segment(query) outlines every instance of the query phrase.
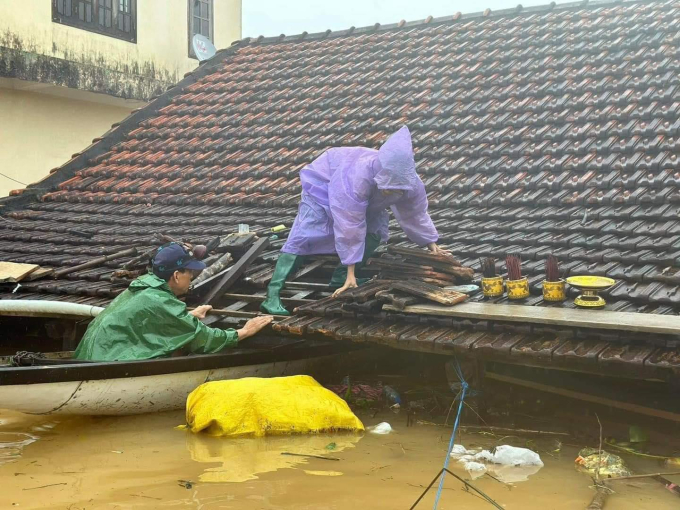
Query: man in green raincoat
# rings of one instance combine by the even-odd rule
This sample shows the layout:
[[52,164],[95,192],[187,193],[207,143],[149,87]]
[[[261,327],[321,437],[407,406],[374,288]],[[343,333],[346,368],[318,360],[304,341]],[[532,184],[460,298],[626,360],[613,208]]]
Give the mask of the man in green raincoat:
[[200,306],[188,313],[186,304],[177,298],[188,291],[192,280],[206,267],[204,263],[194,258],[192,253],[177,243],[170,243],[159,248],[152,262],[153,272],[139,277],[101,313],[90,324],[74,355],[75,359],[102,361],[141,360],[169,356],[181,349],[196,354],[214,353],[236,345],[240,341],[258,332],[273,320],[271,316],[264,316],[251,319],[239,330],[210,328],[201,322],[212,307],[208,305]]

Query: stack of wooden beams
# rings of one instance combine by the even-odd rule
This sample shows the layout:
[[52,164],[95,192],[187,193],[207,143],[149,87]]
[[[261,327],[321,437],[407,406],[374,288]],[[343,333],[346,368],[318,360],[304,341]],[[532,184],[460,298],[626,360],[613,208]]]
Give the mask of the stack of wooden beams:
[[387,254],[379,258],[373,258],[368,261],[368,266],[379,270],[381,279],[393,280],[416,279],[442,287],[470,282],[475,274],[471,267],[465,267],[451,255],[437,254],[419,249],[390,246]]

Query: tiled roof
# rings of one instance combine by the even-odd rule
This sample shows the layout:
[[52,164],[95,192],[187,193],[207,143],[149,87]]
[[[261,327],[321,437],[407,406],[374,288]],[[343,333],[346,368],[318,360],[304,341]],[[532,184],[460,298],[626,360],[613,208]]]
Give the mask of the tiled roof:
[[[0,259],[65,267],[133,245],[152,246],[154,231],[199,241],[234,230],[237,223],[248,223],[255,229],[292,222],[299,198],[298,170],[329,147],[353,145],[377,147],[397,128],[406,123],[412,131],[419,171],[429,193],[431,213],[443,241],[464,264],[478,268],[477,257],[521,253],[535,293],[539,288],[546,254],[555,253],[567,274],[607,275],[621,281],[610,293],[611,308],[673,314],[680,306],[680,274],[676,274],[680,252],[680,1],[653,2],[579,3],[439,18],[417,23],[270,39],[244,40],[221,52],[147,107],[138,111],[42,182],[6,201],[0,225]],[[27,283],[22,291],[108,299],[118,291],[106,281],[113,265],[70,275],[67,280]],[[395,227],[394,242],[406,240]]]
[[463,321],[450,318],[428,318],[427,322],[409,320],[413,317],[395,315],[367,320],[345,318],[341,306],[312,311],[313,315],[294,316],[275,324],[274,329],[278,332],[309,337],[322,336],[344,341],[369,342],[404,350],[447,355],[460,355],[491,361],[500,361],[505,363],[575,370],[588,373],[670,381],[675,380],[680,369],[680,350],[677,339],[661,336],[653,343],[641,341],[629,332],[606,332],[593,330],[554,328],[547,326],[527,324],[513,325],[495,322],[493,326],[486,321]]

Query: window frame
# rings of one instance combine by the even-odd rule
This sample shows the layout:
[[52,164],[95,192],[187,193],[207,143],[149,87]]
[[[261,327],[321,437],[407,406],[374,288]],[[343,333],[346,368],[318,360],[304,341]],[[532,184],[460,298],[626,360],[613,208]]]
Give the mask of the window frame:
[[[193,49],[192,40],[194,35],[193,28],[194,11],[193,6],[194,0],[187,0],[187,13],[188,57],[193,59],[198,60]],[[214,45],[214,0],[199,0],[208,4],[209,12],[209,34],[208,38]]]
[[[106,27],[99,24],[99,13],[101,0],[52,0],[52,22],[111,37],[135,44],[137,43],[137,0],[111,0],[111,27]],[[118,28],[119,24],[118,18],[121,3],[130,7],[130,13],[125,12],[120,15],[125,16],[129,16],[130,22],[130,32]],[[79,19],[79,11],[78,7],[80,3],[91,6],[91,21],[87,21],[85,14],[83,16],[84,20]],[[59,6],[65,6],[67,2],[71,2],[71,16],[59,12]],[[123,27],[125,27],[125,21],[123,21]]]

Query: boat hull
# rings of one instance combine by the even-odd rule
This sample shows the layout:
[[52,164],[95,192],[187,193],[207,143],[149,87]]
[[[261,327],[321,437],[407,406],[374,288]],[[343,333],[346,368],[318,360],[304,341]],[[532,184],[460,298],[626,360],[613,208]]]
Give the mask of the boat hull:
[[231,367],[144,376],[28,384],[0,385],[0,407],[30,414],[51,415],[127,415],[183,409],[189,393],[201,384],[211,381],[234,379],[245,377],[274,377],[301,374],[309,374],[333,359],[331,355],[310,358]]

